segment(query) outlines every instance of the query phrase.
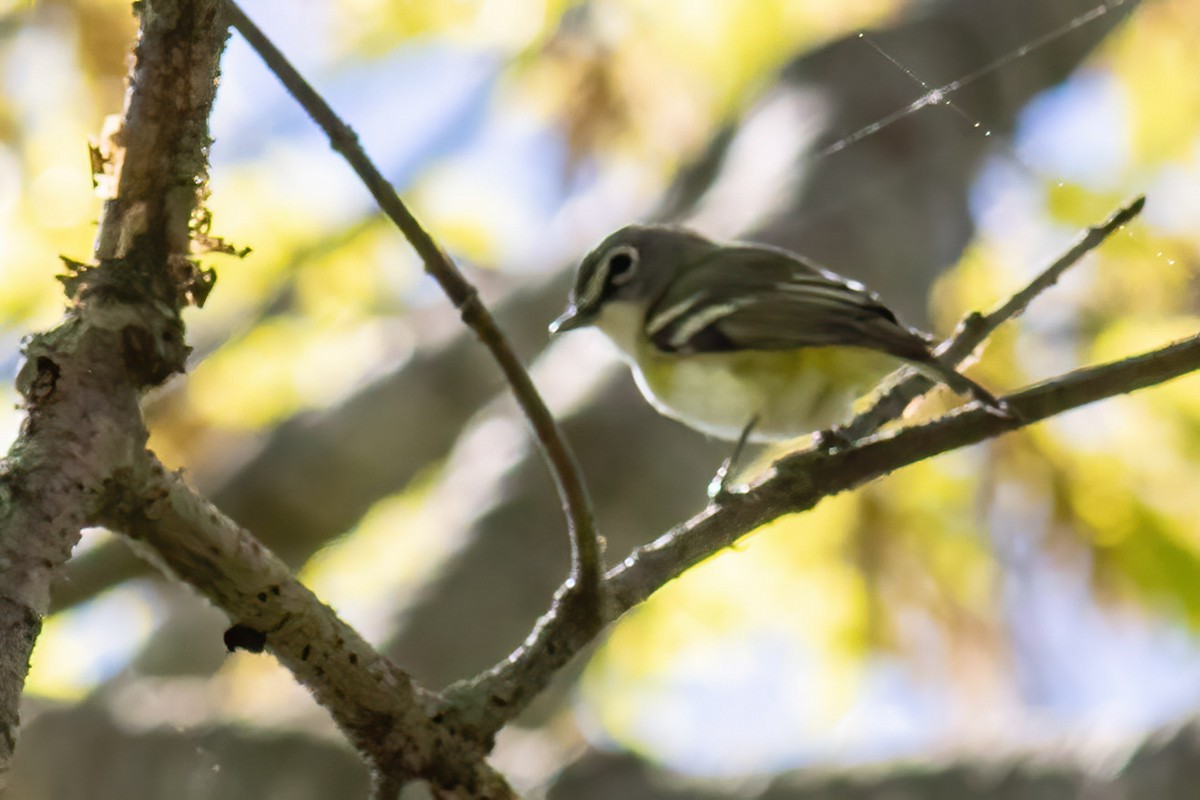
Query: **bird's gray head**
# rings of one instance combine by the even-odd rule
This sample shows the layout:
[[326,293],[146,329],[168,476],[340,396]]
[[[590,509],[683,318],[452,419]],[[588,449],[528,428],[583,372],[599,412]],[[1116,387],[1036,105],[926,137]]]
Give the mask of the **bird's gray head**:
[[648,306],[663,294],[682,266],[693,263],[720,246],[694,232],[680,227],[654,225],[630,225],[611,234],[583,259],[577,272],[568,309],[549,326],[552,334],[593,324],[602,308],[610,302],[626,302]]

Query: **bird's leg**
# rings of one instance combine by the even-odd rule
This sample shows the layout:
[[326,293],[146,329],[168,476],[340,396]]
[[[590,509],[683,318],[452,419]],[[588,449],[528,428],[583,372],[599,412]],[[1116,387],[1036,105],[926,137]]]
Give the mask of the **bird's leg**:
[[723,463],[710,483],[707,492],[708,496],[714,503],[719,504],[731,494],[727,483],[748,441],[750,435],[759,420],[756,414],[746,424],[742,430],[729,457]]

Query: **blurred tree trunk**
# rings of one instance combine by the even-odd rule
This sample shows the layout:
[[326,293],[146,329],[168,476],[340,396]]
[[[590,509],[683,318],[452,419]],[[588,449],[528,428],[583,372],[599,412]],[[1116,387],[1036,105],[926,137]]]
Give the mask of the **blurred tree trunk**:
[[[1043,744],[1035,752],[908,761],[845,769],[817,767],[734,788],[664,774],[631,755],[587,750],[552,781],[548,800],[845,800],[1139,800],[1195,800],[1195,777],[1200,771],[1200,722],[1157,731],[1132,751],[1106,748],[1107,758],[1079,752],[1079,743]],[[70,709],[41,711],[25,731],[10,796],[22,800],[150,800],[179,795],[180,786],[195,787],[193,796],[240,800],[277,797],[292,799],[363,796],[366,784],[365,767],[344,747],[303,736],[255,735],[224,725],[200,732],[129,731],[94,702]],[[62,769],[61,753],[78,754],[76,768]],[[28,758],[31,751],[46,757]]]
[[638,800],[907,800],[1114,800],[1193,800],[1197,795],[1196,776],[1200,771],[1200,725],[1194,722],[1149,736],[1134,752],[1110,756],[1106,759],[1089,758],[1077,752],[1078,744],[1042,745],[1036,753],[905,762],[842,770],[819,767],[782,775],[757,788],[717,789],[657,772],[631,755],[589,751],[559,776],[548,795],[549,800],[603,800],[616,797]]

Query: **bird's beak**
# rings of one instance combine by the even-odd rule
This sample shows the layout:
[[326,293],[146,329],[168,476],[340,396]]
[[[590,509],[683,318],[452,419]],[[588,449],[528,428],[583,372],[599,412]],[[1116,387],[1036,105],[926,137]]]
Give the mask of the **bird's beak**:
[[561,315],[550,324],[549,331],[553,335],[583,327],[591,323],[591,315],[578,308],[575,304],[571,304],[562,315]]

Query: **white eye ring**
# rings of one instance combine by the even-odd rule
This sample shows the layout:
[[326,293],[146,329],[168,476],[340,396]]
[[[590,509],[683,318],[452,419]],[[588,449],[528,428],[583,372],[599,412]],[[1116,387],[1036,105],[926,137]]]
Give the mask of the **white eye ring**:
[[[607,253],[604,262],[607,282],[614,286],[621,286],[631,281],[637,275],[638,253],[637,248],[627,245],[622,245],[613,248]],[[629,265],[617,273],[613,275],[614,260],[622,256],[629,258]]]

